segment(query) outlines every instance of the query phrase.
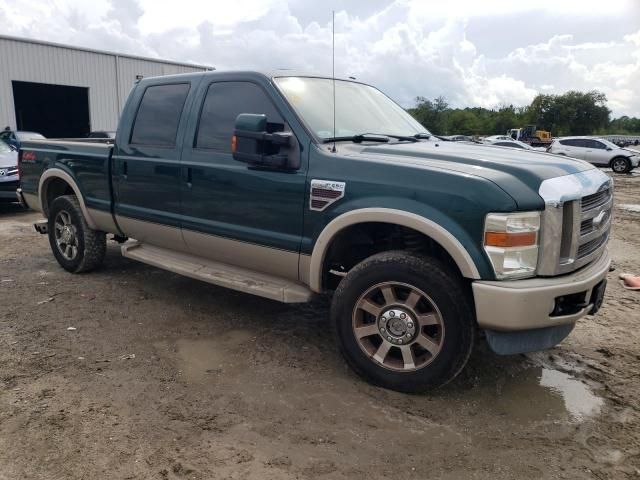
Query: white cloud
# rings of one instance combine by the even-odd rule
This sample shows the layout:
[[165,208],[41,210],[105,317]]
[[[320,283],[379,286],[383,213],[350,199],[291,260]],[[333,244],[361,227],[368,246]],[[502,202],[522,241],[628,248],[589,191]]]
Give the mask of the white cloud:
[[[336,8],[336,73],[342,76],[352,75],[376,85],[408,107],[418,95],[432,98],[444,94],[453,105],[494,106],[504,104],[525,105],[539,92],[558,93],[571,89],[605,91],[615,114],[640,115],[640,99],[637,86],[640,82],[640,31],[610,29],[611,33],[605,36],[602,27],[635,15],[640,19],[640,3],[629,0],[590,1],[582,0],[521,2],[450,0],[446,3],[415,0],[333,0],[320,4],[306,0],[238,0],[232,2],[183,0],[178,4],[173,0],[97,0],[91,3],[81,0],[0,0],[0,33],[37,37],[51,41],[214,65],[218,68],[246,68],[259,69],[292,68],[329,74],[331,70],[331,38],[330,9]],[[501,19],[509,46],[501,53],[469,40],[469,22],[495,22]],[[532,15],[554,15],[555,21],[534,33],[545,41],[530,42],[521,35]],[[591,25],[598,38],[576,40],[574,22],[580,22],[582,30]]]

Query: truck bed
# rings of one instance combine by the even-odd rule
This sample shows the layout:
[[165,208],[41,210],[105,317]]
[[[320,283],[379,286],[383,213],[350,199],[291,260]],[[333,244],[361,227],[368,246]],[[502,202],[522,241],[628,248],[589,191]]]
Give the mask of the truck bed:
[[[110,160],[113,147],[110,143],[87,142],[74,140],[41,140],[24,142],[20,151],[21,177],[21,188],[27,199],[37,197],[42,176],[46,170],[58,169],[63,171],[75,179],[80,189],[87,207],[107,212],[111,212],[111,171]],[[38,206],[30,205],[33,209]]]

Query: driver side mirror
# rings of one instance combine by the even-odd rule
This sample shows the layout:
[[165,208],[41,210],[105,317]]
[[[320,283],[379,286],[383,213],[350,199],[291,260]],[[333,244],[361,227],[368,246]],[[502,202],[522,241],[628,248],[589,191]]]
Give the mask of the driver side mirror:
[[612,151],[612,148],[611,147],[607,147],[606,150],[608,151]]
[[283,124],[269,124],[265,114],[240,114],[236,119],[234,133],[232,139],[232,148],[233,158],[237,161],[243,162],[255,167],[276,168],[290,170],[297,170],[300,166],[299,155],[296,155],[293,148],[295,140],[291,132],[275,131],[277,129],[285,129]]

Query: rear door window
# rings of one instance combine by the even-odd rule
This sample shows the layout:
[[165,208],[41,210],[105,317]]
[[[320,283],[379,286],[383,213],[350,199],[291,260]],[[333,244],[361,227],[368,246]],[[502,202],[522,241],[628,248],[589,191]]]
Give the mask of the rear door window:
[[566,146],[577,147],[582,147],[582,148],[586,147],[586,143],[584,139],[569,139],[565,140],[562,140],[560,143]]
[[231,153],[231,141],[237,116],[242,113],[265,114],[268,122],[268,130],[273,131],[282,130],[284,120],[267,95],[258,85],[248,82],[216,82],[209,86],[203,105],[195,140],[194,148],[215,150],[225,153]]
[[132,131],[130,143],[134,144],[165,147],[174,147],[176,143],[176,136],[185,101],[189,92],[190,84],[186,83],[169,84],[150,86],[145,90],[137,112]]

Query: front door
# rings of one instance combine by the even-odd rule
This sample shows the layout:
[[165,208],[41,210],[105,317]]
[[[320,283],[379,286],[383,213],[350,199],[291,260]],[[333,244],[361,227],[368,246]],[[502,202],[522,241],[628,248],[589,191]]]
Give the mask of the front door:
[[306,172],[306,164],[298,171],[290,172],[282,170],[253,168],[232,158],[231,143],[236,117],[242,113],[266,114],[269,126],[275,130],[289,129],[286,122],[265,89],[260,85],[247,81],[216,81],[200,85],[203,99],[199,117],[187,131],[182,161],[184,179],[182,195],[182,225],[185,242],[192,253],[229,264],[297,280]]
[[115,214],[120,227],[126,235],[142,242],[174,249],[185,249],[180,229],[180,219],[181,171],[180,160],[182,145],[182,135],[186,122],[182,117],[192,85],[187,81],[177,83],[163,83],[137,88],[131,101],[137,106],[135,118],[129,119],[130,125],[123,125],[117,137],[117,145],[114,151],[113,161],[115,193]]
[[599,141],[592,139],[587,139],[585,140],[587,148],[585,152],[585,160],[595,165],[606,166],[608,165],[611,156],[605,144]]

